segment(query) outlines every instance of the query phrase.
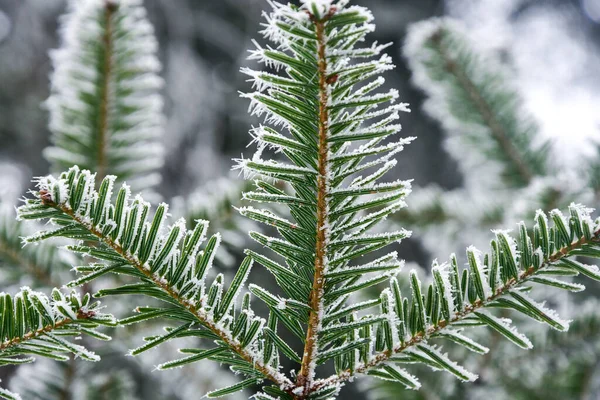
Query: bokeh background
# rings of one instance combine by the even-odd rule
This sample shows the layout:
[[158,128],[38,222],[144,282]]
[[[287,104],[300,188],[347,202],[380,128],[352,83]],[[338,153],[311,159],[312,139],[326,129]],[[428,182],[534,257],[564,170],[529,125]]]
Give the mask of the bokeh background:
[[[400,91],[400,101],[410,103],[412,112],[402,116],[403,134],[419,137],[407,150],[399,155],[397,173],[401,179],[413,178],[417,187],[435,183],[447,190],[461,187],[463,180],[456,163],[443,148],[444,134],[439,125],[420,110],[425,96],[410,83],[411,74],[400,52],[408,24],[435,16],[450,16],[462,21],[470,38],[480,50],[492,53],[505,63],[525,100],[525,106],[541,124],[541,133],[557,143],[562,155],[556,162],[577,164],[583,157],[594,156],[594,141],[600,140],[600,0],[354,0],[373,11],[377,27],[370,40],[395,43],[388,50],[398,67],[386,75],[386,83]],[[166,154],[162,183],[158,189],[163,198],[185,197],[208,185],[216,192],[228,189],[211,183],[220,177],[231,176],[232,157],[240,157],[249,141],[248,128],[259,121],[247,114],[247,101],[239,97],[239,92],[251,89],[238,69],[251,65],[246,56],[261,20],[261,12],[269,7],[265,0],[144,0],[160,46],[159,57],[163,65],[166,130],[163,138]],[[49,145],[48,116],[42,104],[49,94],[50,61],[48,51],[59,46],[58,25],[66,5],[64,0],[0,0],[0,199],[10,201],[24,194],[31,177],[47,174],[49,165],[40,152]],[[402,244],[399,249],[404,258],[427,268],[432,256],[416,238]],[[600,383],[594,382],[581,399],[600,399]],[[345,398],[367,398],[368,389],[357,387],[345,393]],[[176,394],[154,391],[139,398],[175,398]],[[149,379],[141,373],[134,380]],[[388,398],[403,398],[400,392]],[[148,381],[148,387],[159,385]],[[422,395],[426,398],[446,398]]]

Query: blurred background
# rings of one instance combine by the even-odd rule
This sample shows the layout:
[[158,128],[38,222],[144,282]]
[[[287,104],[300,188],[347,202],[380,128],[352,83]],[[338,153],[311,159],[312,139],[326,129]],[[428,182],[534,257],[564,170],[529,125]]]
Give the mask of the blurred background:
[[[461,21],[470,40],[481,51],[491,54],[503,63],[523,98],[525,107],[538,122],[541,136],[552,140],[559,151],[550,163],[575,166],[583,159],[596,156],[595,144],[600,138],[600,0],[356,0],[351,2],[369,7],[374,13],[377,31],[369,37],[382,43],[395,42],[388,50],[398,67],[385,75],[387,85],[400,90],[400,101],[410,103],[412,112],[402,116],[403,134],[418,137],[398,158],[397,178],[412,179],[417,188],[435,184],[447,192],[461,188],[465,182],[456,161],[444,148],[445,134],[439,123],[422,111],[425,95],[411,83],[411,73],[401,51],[408,25],[435,16],[450,16]],[[249,91],[250,86],[238,71],[243,66],[257,66],[246,60],[251,38],[256,38],[262,11],[268,8],[266,0],[143,0],[159,43],[159,55],[163,68],[166,127],[163,141],[167,154],[158,191],[164,199],[185,199],[192,194],[210,210],[213,199],[221,194],[235,201],[238,191],[218,178],[231,176],[232,158],[244,153],[249,140],[248,129],[259,121],[247,113],[248,102],[239,97],[239,91]],[[58,26],[66,5],[64,0],[0,0],[0,200],[11,202],[24,194],[32,176],[47,175],[50,166],[40,154],[49,144],[48,115],[42,104],[49,94],[50,61],[48,51],[59,46]],[[399,387],[387,388],[368,383],[348,389],[342,398],[472,398],[569,398],[600,399],[600,345],[600,333],[595,321],[600,318],[600,310],[591,304],[586,311],[591,323],[584,326],[583,334],[564,346],[592,342],[585,349],[585,377],[569,378],[567,397],[555,392],[544,396],[523,390],[522,395],[509,397],[497,387],[500,383],[492,373],[468,389],[449,381],[447,392],[408,394]],[[196,376],[190,371],[178,372],[178,376],[149,371],[152,364],[130,367],[130,388],[140,399],[197,398],[223,376],[225,381],[234,379],[213,364],[206,364],[211,375],[203,377],[189,393],[178,393],[167,386]],[[433,257],[447,257],[447,253],[431,251],[417,235],[397,248],[403,257],[427,270]],[[545,367],[555,366],[547,371],[564,371],[567,358],[552,362],[541,358],[534,362],[530,378],[542,384]],[[115,356],[104,360],[98,370],[109,370],[124,359],[115,352]],[[0,374],[6,379],[27,382],[27,372],[11,371]],[[222,262],[223,266],[236,265],[239,255],[234,248]],[[232,234],[236,249],[250,246],[243,234]],[[452,251],[461,252],[462,241]],[[69,391],[66,398],[78,399]],[[125,364],[137,362],[127,357]],[[436,384],[446,384],[445,378]]]

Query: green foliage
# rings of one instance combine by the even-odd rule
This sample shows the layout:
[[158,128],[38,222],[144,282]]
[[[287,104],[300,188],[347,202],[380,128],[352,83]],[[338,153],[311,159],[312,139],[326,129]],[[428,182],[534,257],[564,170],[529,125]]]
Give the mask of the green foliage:
[[157,143],[163,127],[162,100],[158,93],[163,81],[157,75],[160,65],[156,57],[157,43],[140,1],[87,0],[69,2],[70,12],[63,17],[62,32],[62,47],[50,53],[55,69],[51,79],[51,95],[46,104],[50,112],[50,127],[54,146],[46,149],[45,154],[56,172],[75,164],[94,171],[101,177],[111,174],[118,175],[122,181],[127,180],[135,192],[148,189],[157,183],[161,177],[155,172],[162,164],[162,147]]
[[[589,299],[582,303],[569,304],[574,308],[569,335],[562,335],[555,331],[551,331],[544,334],[538,334],[539,338],[532,352],[499,359],[499,368],[490,371],[490,376],[485,383],[491,387],[487,391],[495,391],[498,395],[510,396],[520,400],[550,398],[593,398],[595,377],[598,371],[598,351],[600,347],[600,341],[597,334],[599,326],[597,299]],[[544,373],[529,373],[542,365]],[[521,379],[526,374],[530,374],[529,379]]]
[[[510,225],[526,218],[538,209],[546,211],[566,207],[573,201],[595,202],[587,181],[593,182],[593,166],[584,171],[577,170],[569,165],[559,168],[548,161],[554,150],[551,142],[543,139],[537,128],[537,124],[525,109],[518,89],[510,79],[511,70],[492,57],[479,51],[475,43],[471,43],[457,21],[436,18],[414,24],[409,28],[404,52],[413,73],[413,83],[428,95],[423,108],[442,125],[447,136],[448,152],[462,166],[465,188],[445,191],[435,186],[415,189],[410,207],[397,214],[397,221],[416,231],[427,247],[436,257],[453,250],[456,243],[448,239],[459,235],[459,240],[475,240],[490,229]],[[583,175],[584,179],[574,179],[574,174]],[[462,242],[462,246],[473,242]]]
[[[542,144],[534,122],[527,114],[517,86],[512,83],[510,67],[494,61],[493,57],[478,50],[476,42],[471,44],[459,22],[446,19],[434,19],[415,24],[410,28],[404,52],[413,71],[414,83],[428,95],[425,110],[440,122],[449,138],[448,152],[462,165],[466,187],[447,192],[435,186],[415,189],[410,206],[398,214],[398,221],[415,229],[426,249],[437,256],[453,249],[458,241],[475,241],[479,245],[490,229],[512,225],[536,209],[548,210],[565,207],[572,201],[598,202],[594,181],[596,162],[592,159],[579,165],[572,163],[557,168],[548,162],[553,159],[542,154],[560,154],[560,149],[550,149],[551,143]],[[558,393],[570,377],[546,392],[551,385],[531,377],[525,385],[518,382],[526,370],[533,371],[525,366],[518,372],[508,366],[525,364],[523,360],[535,359],[536,368],[552,370],[561,352],[559,346],[549,354],[543,350],[536,352],[545,356],[517,352],[498,342],[498,333],[489,335],[482,334],[479,340],[491,340],[497,350],[487,355],[476,367],[486,379],[477,388],[446,383],[444,398],[487,397],[488,390],[498,396],[530,398],[541,393]],[[568,309],[565,296],[553,287],[576,291],[582,290],[578,281],[572,282],[569,276],[557,283],[554,278],[536,277],[532,281],[540,281],[547,286],[546,297],[560,310]],[[585,375],[585,363],[570,362],[569,376]],[[519,317],[516,321],[524,332],[536,332],[536,326]],[[565,343],[571,338],[578,345],[583,345],[577,336],[568,335],[561,346],[571,347]],[[530,166],[531,179],[514,179],[528,175],[518,165]],[[574,312],[568,316],[576,321],[581,311],[579,306],[573,305]],[[540,160],[546,159],[544,168],[537,168],[538,164],[532,162],[532,154]],[[498,147],[498,139],[503,137],[510,146]],[[544,341],[541,334],[536,334],[536,346]],[[598,339],[591,335],[587,340],[593,344]],[[497,155],[486,153],[490,149],[497,149]],[[426,381],[423,386],[436,387],[432,382]],[[517,141],[511,138],[512,134],[520,136]],[[543,363],[544,356],[548,359],[547,365]],[[480,155],[486,155],[490,162]]]
[[252,313],[249,295],[244,296],[242,308],[236,306],[236,300],[252,265],[251,258],[246,258],[241,264],[229,288],[225,291],[222,274],[217,275],[210,284],[209,275],[214,257],[220,242],[220,235],[216,234],[209,239],[205,247],[201,249],[208,223],[200,220],[192,230],[187,230],[182,219],[167,228],[166,224],[168,206],[162,203],[150,218],[150,206],[139,195],[131,199],[129,186],[122,186],[113,202],[112,195],[115,178],[111,175],[105,178],[95,191],[95,175],[74,167],[57,179],[49,177],[38,180],[41,196],[19,208],[19,217],[23,219],[49,219],[59,227],[53,231],[41,232],[25,239],[32,242],[58,236],[83,240],[85,244],[66,246],[69,250],[95,258],[98,262],[74,268],[85,275],[69,284],[73,286],[81,285],[109,273],[124,274],[137,278],[140,282],[99,290],[97,297],[126,294],[139,294],[152,297],[164,303],[164,307],[137,307],[138,314],[119,321],[126,325],[161,317],[180,323],[176,328],[168,327],[164,335],[148,338],[145,344],[131,351],[132,355],[143,353],[171,339],[191,336],[216,340],[216,347],[207,350],[181,349],[182,353],[189,355],[181,359],[159,365],[158,369],[168,369],[207,358],[231,365],[234,371],[245,374],[255,381],[265,376],[276,381],[283,380],[277,369],[258,356],[262,349],[262,327],[265,321]]
[[[251,131],[258,148],[252,159],[239,160],[239,167],[246,176],[257,176],[256,191],[244,193],[244,199],[258,203],[271,203],[271,209],[242,207],[239,212],[252,220],[277,228],[278,237],[251,232],[249,236],[278,256],[249,254],[272,273],[287,297],[310,311],[301,321],[306,329],[284,322],[293,317],[277,311],[278,301],[251,287],[252,292],[265,301],[273,313],[280,314],[286,328],[300,338],[304,344],[295,391],[302,399],[312,393],[318,365],[333,361],[339,373],[354,364],[359,347],[370,357],[371,336],[364,333],[387,325],[386,332],[393,328],[385,315],[372,315],[353,321],[352,310],[346,310],[346,300],[355,293],[386,281],[403,266],[394,252],[362,264],[360,258],[408,237],[410,233],[404,230],[374,234],[372,227],[404,206],[404,197],[410,192],[410,181],[381,182],[382,178],[395,164],[393,157],[414,138],[393,138],[401,127],[395,123],[401,111],[408,111],[405,103],[394,104],[398,95],[395,90],[379,91],[385,80],[377,76],[392,68],[391,58],[382,52],[387,46],[357,47],[373,29],[371,12],[361,7],[306,2],[305,9],[275,4],[263,31],[265,37],[275,42],[277,48],[257,46],[250,57],[281,73],[244,69],[258,91],[242,95],[250,99],[252,113],[265,118],[269,126],[261,126]],[[285,161],[264,156],[270,151],[281,152]],[[276,205],[288,210],[283,215],[272,210]],[[364,331],[358,340],[359,328]],[[276,260],[281,257],[285,266]]]
[[[28,288],[24,288],[14,296],[0,292],[0,365],[18,365],[33,362],[36,356],[44,357],[65,362],[70,358],[63,353],[71,353],[75,356],[90,361],[98,361],[100,357],[83,347],[64,338],[86,335],[103,341],[111,338],[94,329],[101,325],[114,325],[115,321],[112,316],[99,312],[99,303],[92,303],[90,295],[86,295],[82,298],[74,292],[65,294],[57,289],[53,290],[51,299],[41,293],[33,291]],[[8,399],[19,399],[19,396],[2,389],[0,397]]]
[[459,27],[450,20],[434,19],[415,24],[411,27],[404,50],[410,65],[415,83],[427,93],[428,97],[425,108],[431,116],[437,119],[450,134],[449,147],[467,174],[473,168],[496,171],[501,179],[477,179],[477,184],[497,185],[501,183],[507,187],[516,188],[525,186],[535,177],[548,175],[552,171],[548,161],[549,142],[543,142],[538,133],[537,123],[524,111],[520,95],[512,86],[502,68],[493,60],[478,53],[463,35]]
[[[371,13],[365,8],[327,0],[306,0],[301,7],[273,3],[262,33],[277,46],[257,47],[250,56],[274,71],[243,70],[251,79],[257,92],[247,94],[253,114],[266,116],[266,124],[250,131],[258,148],[252,158],[238,160],[238,167],[247,176],[256,176],[255,189],[243,194],[244,201],[269,204],[268,208],[239,207],[239,214],[268,227],[265,233],[250,231],[250,237],[265,248],[264,252],[249,250],[227,288],[222,274],[213,274],[213,262],[222,238],[216,233],[207,240],[208,221],[201,220],[188,229],[184,218],[168,223],[168,205],[161,202],[155,210],[140,195],[132,196],[128,184],[115,189],[116,178],[98,166],[97,174],[76,165],[57,176],[37,178],[37,188],[18,210],[20,220],[49,221],[51,228],[26,237],[27,244],[58,237],[74,241],[65,248],[93,261],[73,268],[81,275],[68,285],[75,288],[112,273],[127,277],[112,287],[103,287],[94,296],[137,295],[152,298],[153,304],[137,307],[134,315],[118,320],[122,326],[153,320],[170,320],[162,333],[148,337],[130,354],[139,355],[178,338],[198,338],[205,347],[180,347],[183,357],[157,365],[161,371],[209,359],[228,366],[243,379],[228,387],[207,393],[207,397],[221,397],[260,384],[259,400],[331,399],[336,397],[344,384],[359,375],[368,375],[415,390],[422,385],[410,367],[414,364],[447,372],[461,381],[474,381],[477,377],[444,353],[443,344],[484,355],[491,350],[471,337],[469,327],[487,327],[520,348],[531,349],[532,343],[506,316],[509,312],[565,332],[570,325],[536,297],[549,287],[575,292],[583,290],[583,285],[562,278],[579,274],[600,281],[600,269],[580,262],[576,257],[600,258],[600,221],[592,221],[590,208],[572,203],[566,216],[556,209],[547,214],[538,210],[532,228],[520,223],[515,236],[498,229],[486,254],[471,246],[466,251],[466,269],[453,254],[446,263],[432,265],[432,282],[424,285],[415,270],[409,271],[409,290],[402,291],[397,276],[404,264],[395,251],[379,251],[411,235],[404,229],[387,232],[378,229],[381,221],[404,207],[411,181],[386,181],[382,179],[396,164],[394,157],[414,138],[397,138],[399,111],[408,111],[406,104],[395,104],[397,91],[379,91],[385,81],[377,75],[394,67],[389,56],[382,53],[386,46],[357,47],[373,29]],[[444,59],[445,34],[437,32],[429,64],[464,85],[464,79],[483,94],[481,100],[455,84],[455,98],[477,103],[481,115],[473,121],[490,131],[492,146],[475,149],[480,156],[492,155],[509,164],[502,174],[505,187],[522,187],[534,176],[545,174],[548,168],[545,148],[530,151],[534,138],[531,126],[520,119],[490,120],[488,113],[506,115],[508,92],[495,99],[485,85],[500,86],[497,76],[482,74],[489,82],[476,81],[468,63]],[[24,332],[19,321],[36,319],[23,312],[32,308],[4,296],[1,334],[21,344]],[[101,323],[77,301],[54,292],[57,313],[62,313],[68,324]],[[245,287],[254,261],[270,272],[279,286],[277,294],[253,282]],[[99,11],[106,19],[105,32],[122,20],[116,17],[127,7],[109,2]],[[250,304],[253,296],[266,305],[265,318],[255,314]],[[289,377],[282,371],[281,356],[298,365]],[[386,286],[379,294],[357,303],[357,297],[378,286]],[[58,344],[82,357],[89,354],[63,340]],[[505,141],[519,140],[519,148],[507,150]],[[328,377],[320,373],[331,366],[335,372]],[[459,110],[452,110],[454,118],[465,117]],[[515,159],[525,160],[528,173]],[[51,339],[59,336],[43,331]]]
[[[464,360],[474,368],[478,368],[482,374],[478,385],[457,385],[442,376],[436,375],[434,379],[428,379],[423,382],[423,387],[418,391],[402,393],[402,397],[410,400],[425,399],[434,397],[452,400],[460,400],[468,398],[512,398],[521,400],[555,398],[590,398],[595,391],[595,380],[597,376],[598,354],[600,343],[597,336],[598,326],[598,301],[592,298],[581,304],[574,299],[565,309],[573,308],[568,336],[556,330],[545,330],[542,325],[523,324],[524,329],[535,344],[534,348],[526,352],[521,351],[508,342],[497,341],[497,336],[484,331],[471,330],[477,340],[483,340],[493,343],[493,349],[483,357],[472,357],[456,348],[449,349],[456,358]],[[380,400],[392,398],[397,394],[397,385],[380,381],[373,382],[367,387],[369,398]]]
[[171,201],[176,214],[183,216],[188,223],[188,229],[193,221],[202,220],[210,220],[211,224],[208,229],[208,234],[221,233],[222,237],[221,249],[214,257],[218,266],[232,267],[238,255],[242,254],[247,241],[247,232],[255,229],[255,224],[240,215],[236,210],[243,203],[241,199],[243,191],[250,188],[250,182],[231,178],[220,178],[206,183],[184,199],[176,198]]
[[[49,111],[52,146],[44,151],[54,170],[61,170],[74,162],[92,169],[101,176],[116,172],[122,180],[127,179],[136,191],[149,191],[161,178],[155,171],[162,165],[162,148],[159,142],[163,123],[162,100],[158,93],[163,81],[158,76],[160,65],[156,56],[157,46],[152,27],[147,20],[145,11],[138,0],[86,0],[68,2],[68,12],[61,21],[61,47],[51,52],[54,70],[51,76],[51,94],[46,104]],[[60,287],[67,278],[63,274],[81,261],[58,247],[56,241],[23,248],[21,238],[33,233],[40,226],[26,226],[21,222],[14,220],[14,206],[3,205],[0,211],[0,256],[4,262],[2,273],[6,285],[23,282],[23,270],[33,280],[27,284],[48,287]],[[65,392],[39,391],[41,398],[73,396],[68,387]],[[31,391],[18,390],[24,397],[31,397]],[[87,284],[82,291],[88,292],[93,289]]]
[[[488,349],[465,336],[461,330],[471,326],[487,326],[520,347],[528,349],[532,347],[530,340],[514,328],[509,321],[492,315],[487,309],[501,308],[517,312],[560,331],[568,330],[568,322],[559,318],[556,313],[530,297],[527,293],[533,286],[546,285],[557,286],[570,291],[581,291],[583,287],[553,277],[580,273],[595,280],[600,280],[599,268],[575,261],[571,258],[580,254],[597,258],[600,232],[597,225],[589,217],[589,211],[573,204],[570,209],[571,216],[567,219],[558,210],[551,213],[554,226],[550,228],[545,214],[538,212],[532,238],[522,226],[516,240],[501,231],[496,232],[496,239],[491,242],[491,251],[484,255],[472,247],[467,250],[468,268],[461,271],[455,256],[451,256],[449,264],[433,264],[433,282],[424,290],[415,272],[411,272],[411,286],[412,296],[402,297],[394,278],[391,282],[390,293],[400,336],[400,342],[392,348],[386,348],[387,335],[384,328],[379,345],[381,350],[371,361],[350,369],[345,373],[364,372],[383,379],[400,381],[410,388],[419,387],[414,382],[399,378],[383,367],[385,361],[401,364],[423,363],[435,369],[446,370],[462,380],[474,380],[476,376],[464,370],[449,360],[434,347],[422,343],[448,340],[477,353],[488,353]],[[343,379],[342,373],[336,379]]]
[[[145,11],[138,0],[86,0],[68,2],[68,12],[61,22],[61,47],[51,52],[54,70],[51,76],[51,94],[46,104],[49,111],[53,146],[44,151],[54,170],[61,170],[74,162],[92,169],[102,176],[116,172],[122,180],[127,179],[136,191],[151,189],[161,178],[155,171],[162,165],[162,148],[158,141],[163,126],[162,100],[158,93],[163,81],[158,76],[160,65],[156,56],[157,46],[152,27],[146,19]],[[21,222],[14,220],[14,205],[2,204],[0,212],[0,256],[3,262],[2,275],[3,281],[7,286],[23,282],[23,271],[31,280],[27,284],[46,287],[60,287],[71,265],[79,263],[76,258],[57,247],[57,241],[23,248],[21,237],[26,236],[41,228],[37,226],[26,226]],[[90,291],[91,287],[85,286],[84,292]]]

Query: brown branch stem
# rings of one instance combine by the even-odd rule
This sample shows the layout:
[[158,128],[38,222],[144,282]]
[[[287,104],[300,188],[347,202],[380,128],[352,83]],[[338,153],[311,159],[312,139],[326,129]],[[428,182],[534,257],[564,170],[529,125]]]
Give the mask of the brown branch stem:
[[327,73],[325,22],[331,17],[331,13],[317,22],[311,14],[311,19],[315,20],[317,43],[318,70],[319,84],[318,161],[316,245],[313,282],[309,303],[311,308],[300,371],[296,381],[296,388],[302,388],[302,395],[296,394],[297,400],[308,396],[314,380],[316,363],[316,354],[318,350],[318,337],[322,322],[322,314],[325,279],[324,273],[325,269],[328,228],[327,200],[328,184],[327,170],[328,160],[328,132],[329,112],[328,108],[329,96],[329,86]]
[[[34,331],[31,331],[21,337],[16,337],[7,341],[0,343],[0,351],[4,350],[8,348],[12,347],[41,336],[54,330],[72,323],[76,322],[76,320],[66,318],[55,323],[44,326],[44,327]],[[79,312],[77,317],[80,319],[84,319],[88,318],[87,314]]]

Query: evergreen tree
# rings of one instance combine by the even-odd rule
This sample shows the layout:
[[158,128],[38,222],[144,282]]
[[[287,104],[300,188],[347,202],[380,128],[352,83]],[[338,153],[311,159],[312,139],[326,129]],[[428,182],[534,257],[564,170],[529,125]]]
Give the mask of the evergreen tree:
[[[356,376],[369,375],[413,390],[422,387],[413,365],[444,371],[462,381],[473,382],[477,376],[446,355],[443,345],[485,354],[493,350],[473,339],[472,327],[487,327],[521,349],[532,349],[532,343],[506,316],[510,314],[528,318],[563,332],[570,324],[537,298],[548,287],[581,292],[584,285],[560,278],[579,274],[600,281],[600,270],[576,257],[600,258],[600,220],[591,219],[592,209],[571,202],[567,216],[557,209],[536,211],[531,228],[521,221],[514,237],[505,230],[496,230],[487,253],[468,246],[464,269],[454,253],[445,263],[433,262],[431,283],[423,284],[415,269],[406,274],[410,292],[400,290],[403,262],[391,247],[411,235],[406,229],[382,230],[384,219],[404,208],[412,183],[406,180],[385,181],[384,176],[396,166],[395,156],[415,138],[398,136],[400,113],[410,111],[395,90],[384,91],[382,74],[394,67],[384,45],[361,45],[375,28],[370,10],[341,0],[303,0],[301,6],[272,2],[262,33],[273,45],[256,45],[249,58],[264,64],[267,70],[243,69],[257,91],[241,95],[249,100],[251,113],[265,117],[265,124],[250,131],[257,149],[251,158],[238,159],[236,166],[247,178],[255,178],[254,189],[243,193],[243,200],[262,205],[238,207],[239,214],[266,226],[265,231],[248,233],[264,249],[247,251],[229,284],[212,267],[222,239],[219,233],[207,235],[209,221],[170,220],[166,202],[154,207],[122,181],[133,173],[148,172],[138,155],[156,156],[144,129],[153,134],[156,119],[137,119],[155,108],[135,91],[155,88],[154,69],[139,73],[129,57],[147,53],[147,25],[138,21],[144,14],[135,0],[109,1],[90,0],[78,3],[81,18],[103,33],[103,46],[86,46],[86,36],[76,36],[84,58],[98,55],[104,63],[92,63],[101,74],[58,73],[54,78],[55,148],[47,153],[89,157],[59,174],[36,178],[36,186],[17,212],[19,220],[49,222],[50,229],[38,229],[23,240],[33,244],[57,237],[69,241],[66,249],[85,258],[72,268],[79,274],[67,286],[80,287],[114,274],[120,277],[95,292],[94,297],[133,295],[136,302],[143,296],[152,303],[137,306],[133,315],[117,320],[122,327],[149,321],[166,325],[162,334],[149,336],[129,353],[135,356],[184,338],[196,338],[201,346],[178,348],[183,357],[159,364],[156,369],[169,370],[207,359],[226,365],[244,380],[206,395],[219,398],[253,386],[256,399],[333,399]],[[82,297],[53,290],[52,301],[25,288],[17,296],[0,296],[0,359],[10,364],[30,361],[27,354],[64,359],[64,351],[95,361],[96,355],[60,337],[85,333],[104,340],[108,337],[92,328],[102,324],[114,324],[113,317],[100,313],[88,294]],[[530,127],[498,110],[507,119],[493,123],[485,116],[476,121],[491,133],[491,147],[473,149],[477,155],[497,155],[499,164],[508,163],[497,177],[480,183],[524,187],[537,175],[548,173],[550,161],[545,147],[530,153]],[[255,282],[247,283],[254,263],[271,273],[279,288],[275,292]],[[455,95],[477,104],[479,100],[460,91],[462,79],[454,79]],[[107,163],[106,146],[118,143],[116,163]],[[290,375],[282,369],[283,357],[296,364]],[[522,143],[517,150],[508,150],[505,141]],[[437,69],[445,59],[433,58],[429,63]],[[74,50],[59,59],[68,66]],[[19,396],[3,390],[0,395],[10,399]],[[127,150],[133,142],[140,147],[130,154]],[[113,99],[124,89],[123,101]],[[74,143],[85,143],[82,149],[73,148]],[[89,148],[99,151],[90,158]]]

